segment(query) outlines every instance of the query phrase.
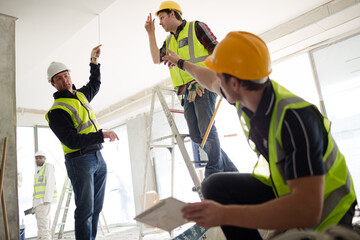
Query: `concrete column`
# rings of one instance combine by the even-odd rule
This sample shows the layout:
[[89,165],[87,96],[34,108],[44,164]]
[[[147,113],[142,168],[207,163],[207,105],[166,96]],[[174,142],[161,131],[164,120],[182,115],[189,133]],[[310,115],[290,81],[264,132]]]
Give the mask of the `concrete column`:
[[[141,213],[142,209],[142,201],[141,203],[143,192],[144,186],[145,166],[149,156],[146,156],[147,150],[147,115],[141,115],[127,121],[127,131],[128,135],[129,151],[130,155],[132,176],[133,186],[133,190],[135,206],[135,210],[136,214]],[[147,176],[146,190],[145,192],[156,189],[155,184],[154,170],[151,162],[148,163]]]
[[[0,105],[0,141],[1,157],[3,152],[4,138],[7,137],[8,139],[3,186],[10,235],[10,239],[19,239],[19,226],[17,176],[16,135],[16,102],[15,79],[15,24],[16,18],[9,16],[0,13],[0,87],[0,94],[1,98]],[[0,211],[0,239],[6,239],[4,225],[2,208]]]

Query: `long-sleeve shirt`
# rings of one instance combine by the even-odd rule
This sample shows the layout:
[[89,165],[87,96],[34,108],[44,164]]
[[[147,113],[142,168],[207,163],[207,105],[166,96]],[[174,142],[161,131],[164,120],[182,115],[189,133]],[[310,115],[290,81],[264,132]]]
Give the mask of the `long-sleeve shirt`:
[[[53,195],[55,188],[56,180],[55,176],[55,172],[54,168],[51,164],[47,164],[46,170],[45,172],[46,186],[44,196],[44,198],[39,198],[33,199],[33,207],[35,207],[41,204],[46,203],[56,203],[56,198],[53,197]],[[43,166],[36,166],[36,168],[35,177],[38,178],[40,171],[45,165],[44,163]]]
[[[68,147],[72,149],[79,149],[83,153],[89,152],[95,150],[100,150],[104,141],[103,134],[101,129],[96,132],[85,134],[78,134],[73,122],[69,113],[61,109],[56,109],[51,111],[49,115],[49,125],[52,130],[61,142]],[[97,65],[90,63],[90,73],[89,82],[81,88],[77,90],[73,84],[73,89],[76,91],[82,92],[86,97],[89,102],[91,101],[98,92],[101,84],[100,77],[100,64]],[[67,90],[59,92],[55,92],[53,96],[54,99],[63,98],[78,98]]]
[[[198,39],[202,44],[210,53],[210,55],[213,51],[218,42],[215,36],[210,29],[205,23],[199,21],[195,21],[195,32]],[[178,27],[175,33],[172,33],[176,39],[178,38],[179,34],[184,28],[186,24],[186,20],[183,20],[182,24]],[[162,57],[166,55],[166,42],[165,40],[160,50],[160,58],[163,62]]]

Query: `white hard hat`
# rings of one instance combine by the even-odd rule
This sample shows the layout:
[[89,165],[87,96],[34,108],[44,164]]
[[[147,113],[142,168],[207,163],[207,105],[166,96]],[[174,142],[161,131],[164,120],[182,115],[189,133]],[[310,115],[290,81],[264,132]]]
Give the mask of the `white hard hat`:
[[52,77],[61,72],[65,71],[69,71],[69,70],[66,65],[60,62],[57,62],[53,61],[49,66],[47,70],[48,81],[50,84]]
[[35,157],[38,156],[44,156],[46,160],[46,155],[44,151],[40,150],[37,152],[36,151]]

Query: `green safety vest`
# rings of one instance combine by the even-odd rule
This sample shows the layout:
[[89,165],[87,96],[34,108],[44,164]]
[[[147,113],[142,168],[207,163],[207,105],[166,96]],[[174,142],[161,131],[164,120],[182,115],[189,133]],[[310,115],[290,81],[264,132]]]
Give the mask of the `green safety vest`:
[[[205,66],[204,60],[210,55],[209,51],[207,50],[197,38],[195,31],[195,21],[193,22],[187,22],[183,30],[179,34],[178,38],[176,40],[173,34],[169,35],[166,40],[166,47],[173,51],[183,59],[191,62],[197,65]],[[184,71],[180,70],[177,66],[171,67],[169,69],[173,85],[176,88],[189,82],[194,79],[189,74]],[[166,53],[168,56],[168,52],[166,49]]]
[[[281,131],[285,113],[289,109],[298,109],[313,105],[295,95],[274,81],[271,81],[274,89],[276,99],[274,105],[271,118],[268,138],[269,154],[269,163],[261,156],[254,168],[253,175],[264,183],[272,187],[274,192],[277,197],[281,197],[290,193],[290,189],[286,183],[282,161],[285,154],[283,147],[281,136]],[[322,231],[327,227],[338,223],[342,218],[356,199],[353,182],[349,171],[348,171],[344,156],[340,152],[330,133],[330,121],[323,116],[323,123],[328,135],[328,143],[326,151],[323,158],[326,174],[325,173],[324,204],[321,219],[319,224],[315,228],[316,231]],[[240,103],[237,103],[236,105],[242,128],[249,141],[250,123],[250,119],[241,109]],[[250,140],[249,145],[259,154],[254,145]]]
[[[77,98],[60,98],[56,99],[52,107],[48,112],[46,118],[49,123],[49,115],[53,110],[57,109],[61,109],[65,111],[70,115],[73,122],[74,126],[79,134],[87,134],[93,132],[97,132],[98,126],[95,114],[92,109],[87,99],[83,93],[76,91],[75,94]],[[81,149],[72,149],[68,147],[61,143],[63,148],[64,154],[72,153]]]
[[[35,173],[34,178],[34,188],[33,199],[38,199],[43,198],[45,197],[46,185],[46,180],[45,175],[48,164],[46,162],[42,168],[41,168],[37,178]],[[57,197],[57,193],[56,184],[55,184],[53,196],[53,198],[55,198]]]

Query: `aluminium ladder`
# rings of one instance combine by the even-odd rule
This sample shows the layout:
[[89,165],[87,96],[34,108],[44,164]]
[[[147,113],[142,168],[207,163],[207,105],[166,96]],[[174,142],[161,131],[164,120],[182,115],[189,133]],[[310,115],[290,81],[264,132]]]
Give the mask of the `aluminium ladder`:
[[[55,233],[55,229],[57,226],[61,226],[60,227],[58,234],[58,239],[62,239],[64,231],[67,216],[72,195],[72,186],[67,175],[66,175],[63,186],[59,201],[54,219],[52,226],[51,233],[52,238],[55,239],[54,237]],[[63,210],[63,214],[61,223],[57,224],[61,210]],[[66,202],[64,208],[63,205],[64,198],[66,198]]]
[[[183,110],[174,110],[176,90],[169,88],[161,86],[156,86],[153,90],[151,103],[151,107],[149,115],[147,138],[148,138],[147,143],[148,146],[146,152],[147,159],[145,165],[145,170],[143,192],[143,210],[144,212],[145,208],[145,198],[148,166],[151,159],[151,150],[155,148],[166,148],[170,151],[172,160],[171,167],[171,196],[173,196],[174,180],[174,150],[176,144],[177,144],[184,160],[191,177],[194,184],[193,191],[197,192],[201,200],[204,200],[200,187],[201,183],[197,174],[195,170],[194,163],[190,158],[185,146],[185,142],[184,139],[189,135],[185,134],[180,134],[175,122],[174,118],[173,113],[183,113]],[[155,105],[156,95],[160,103],[167,119],[169,125],[171,129],[172,134],[168,136],[161,137],[156,139],[152,139],[152,127],[153,117]],[[154,143],[161,141],[167,139],[171,139],[171,144],[165,145],[158,145]],[[144,224],[140,224],[140,234],[139,239],[141,240],[145,236],[144,231]],[[171,95],[171,109],[170,109],[164,96],[164,94]],[[199,161],[200,164],[204,161]]]

